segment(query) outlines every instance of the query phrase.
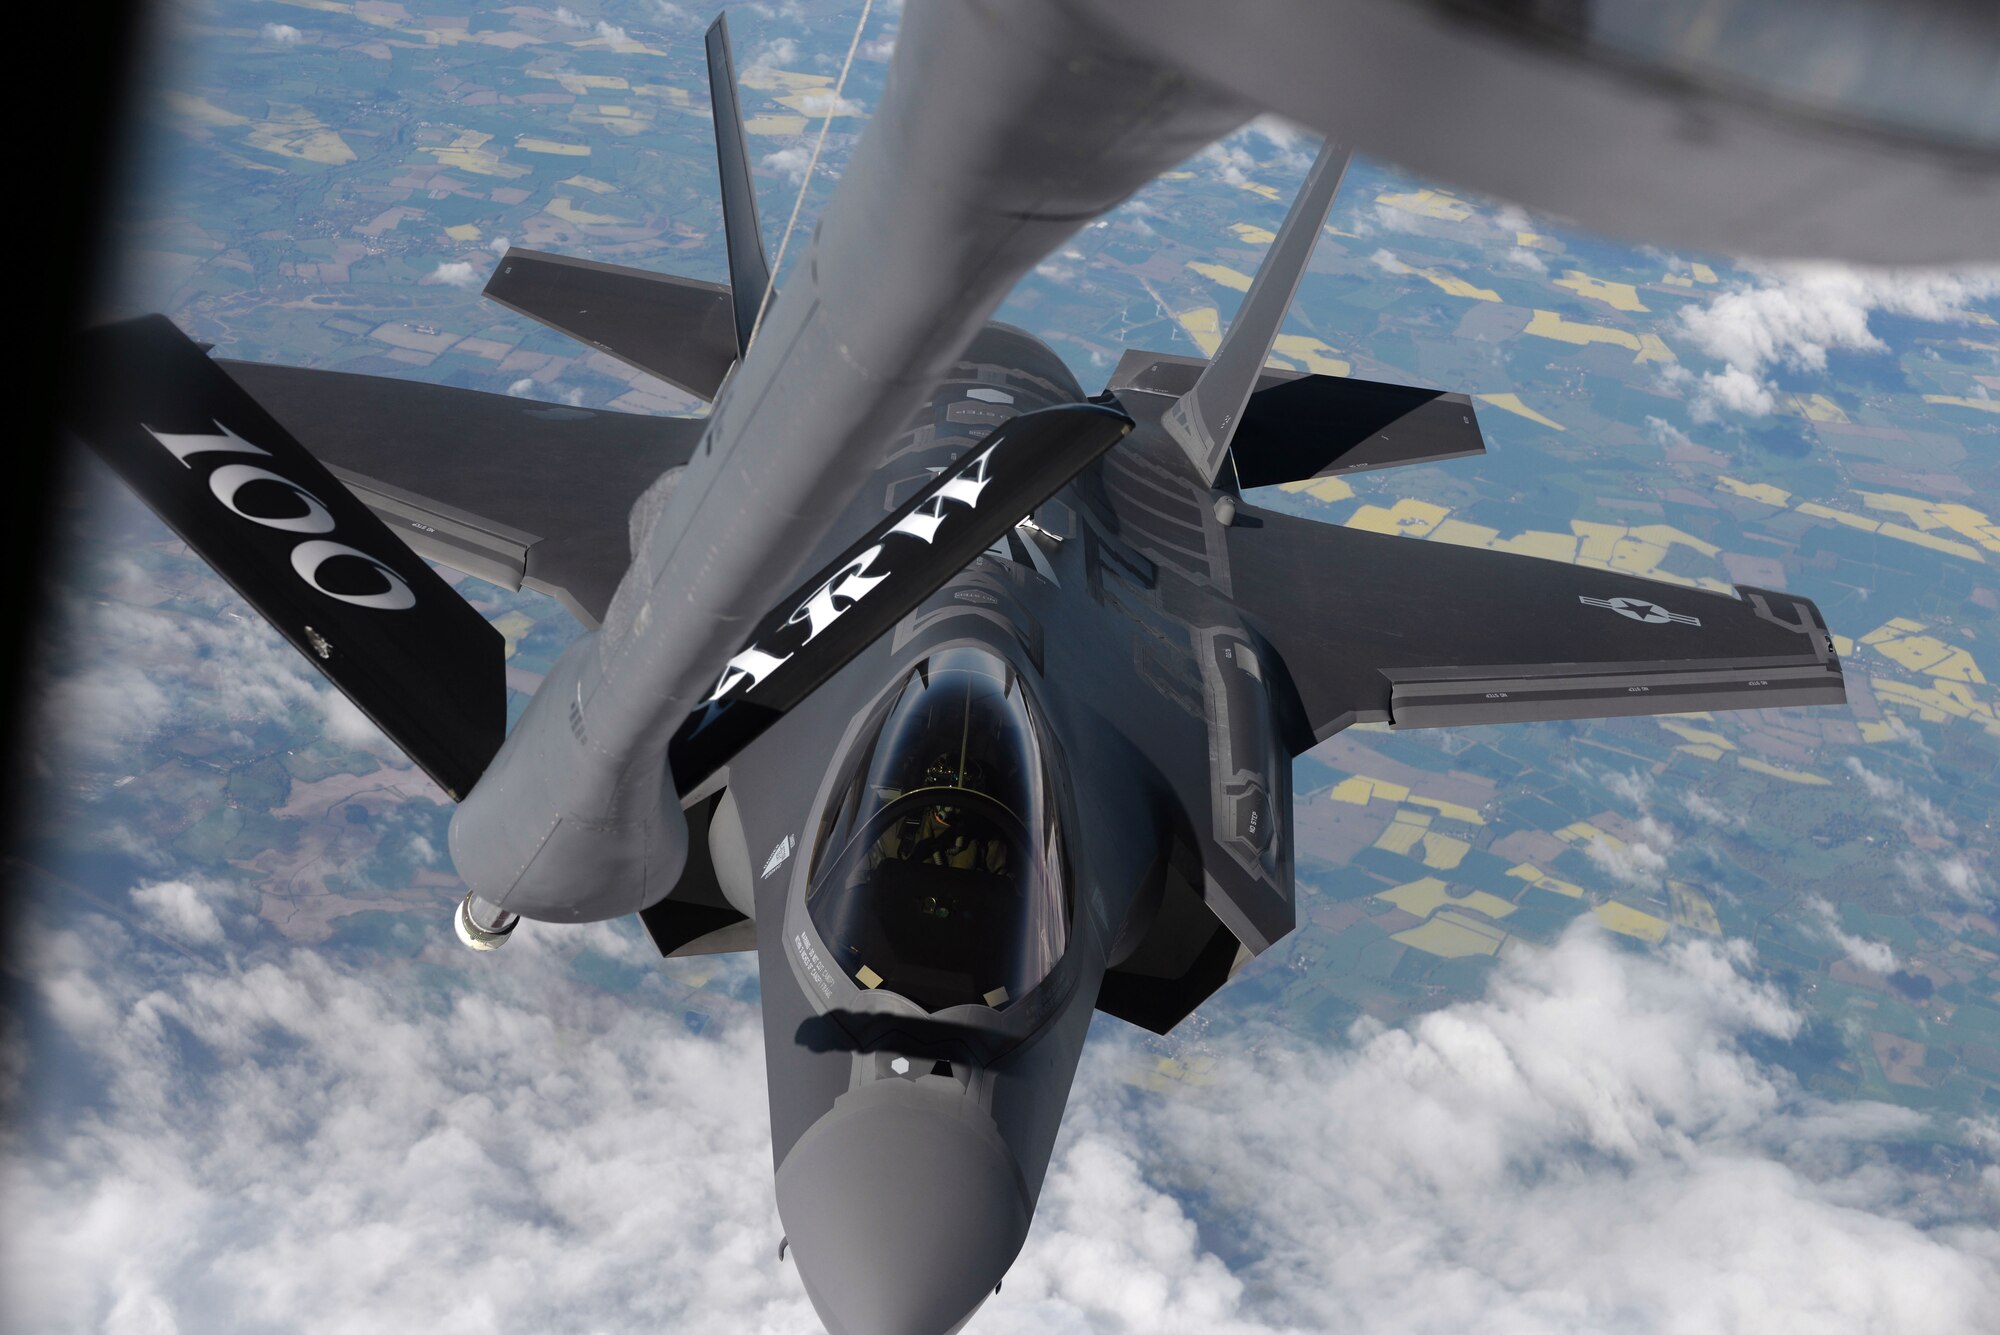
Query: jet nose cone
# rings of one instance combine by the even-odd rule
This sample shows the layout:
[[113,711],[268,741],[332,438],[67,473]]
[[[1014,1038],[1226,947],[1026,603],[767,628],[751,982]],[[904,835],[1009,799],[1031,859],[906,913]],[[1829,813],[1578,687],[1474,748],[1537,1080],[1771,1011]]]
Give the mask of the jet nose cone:
[[779,1211],[804,1285],[829,1335],[946,1335],[958,1329],[999,1282],[1024,1243],[1031,1213],[1025,1184],[1012,1154],[988,1114],[949,1077],[927,1076],[920,1080],[881,1079],[849,1092],[797,1142],[776,1174]]

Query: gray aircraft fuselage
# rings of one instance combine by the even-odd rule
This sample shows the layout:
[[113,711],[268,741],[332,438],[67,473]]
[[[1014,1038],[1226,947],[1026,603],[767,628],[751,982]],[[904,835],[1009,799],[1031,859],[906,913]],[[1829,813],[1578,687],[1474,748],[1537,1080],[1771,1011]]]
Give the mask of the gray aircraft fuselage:
[[[1146,424],[944,588],[730,763],[724,813],[709,834],[716,864],[750,877],[762,989],[778,1199],[791,1250],[816,1307],[834,1335],[953,1330],[999,1282],[1025,1238],[1106,966],[1136,945],[1134,903],[1163,895],[1176,853],[1213,822],[1208,784],[1191,795],[1161,763],[1181,749],[1198,764],[1209,748],[1208,690],[1196,645],[1221,637],[1239,652],[1254,640],[1220,589],[1164,571],[1123,536],[1148,471],[1201,490],[1177,445]],[[1012,672],[1038,721],[1068,899],[1067,948],[1026,995],[928,1012],[883,985],[871,989],[853,977],[807,911],[816,873],[841,850],[819,846],[844,760],[918,666],[972,654]],[[839,528],[862,531],[1006,416],[1084,397],[1058,356],[1032,337],[995,325],[982,334],[940,387],[920,425],[889,444],[883,472]],[[1289,766],[1266,713],[1253,719],[1257,844],[1243,843],[1247,861],[1289,899]],[[1197,511],[1183,536],[1201,546],[1215,518]]]

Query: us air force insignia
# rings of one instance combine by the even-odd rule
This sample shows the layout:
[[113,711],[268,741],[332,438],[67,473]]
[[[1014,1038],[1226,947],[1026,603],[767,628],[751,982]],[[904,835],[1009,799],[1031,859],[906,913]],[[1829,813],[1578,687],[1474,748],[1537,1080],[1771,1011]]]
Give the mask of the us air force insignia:
[[1579,601],[1584,604],[1609,609],[1627,618],[1651,624],[1674,622],[1699,627],[1701,623],[1698,617],[1671,612],[1660,606],[1645,599],[1623,596],[1607,600],[1581,595]]
[[768,879],[791,855],[795,846],[793,835],[787,834],[771,851],[762,870],[760,879]]

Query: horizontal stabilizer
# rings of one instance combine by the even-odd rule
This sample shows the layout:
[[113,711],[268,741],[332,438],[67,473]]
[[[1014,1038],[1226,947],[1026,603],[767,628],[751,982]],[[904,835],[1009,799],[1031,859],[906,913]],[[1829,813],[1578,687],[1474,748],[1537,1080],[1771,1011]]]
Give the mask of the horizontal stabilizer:
[[469,791],[499,746],[505,727],[504,640],[493,628],[240,386],[162,315],[90,330],[76,348],[77,380],[63,419],[195,550],[454,799]]
[[597,625],[630,561],[629,516],[634,502],[660,474],[687,461],[705,426],[704,420],[617,413],[377,376],[224,360],[221,368],[419,554],[508,589],[526,587],[555,596],[586,625]]
[[760,621],[740,652],[730,660],[710,695],[677,732],[669,748],[669,763],[678,791],[688,793],[944,584],[1131,430],[1132,420],[1119,411],[1094,404],[1066,404],[1016,416],[994,429],[914,497],[821,569]]
[[712,400],[737,356],[731,289],[725,286],[631,268],[518,249],[504,254],[482,293],[493,301],[704,400]]
[[1232,445],[1239,487],[1247,489],[1333,475],[1453,459],[1483,453],[1484,443],[1468,395],[1334,376],[1310,375],[1257,390],[1249,399]]

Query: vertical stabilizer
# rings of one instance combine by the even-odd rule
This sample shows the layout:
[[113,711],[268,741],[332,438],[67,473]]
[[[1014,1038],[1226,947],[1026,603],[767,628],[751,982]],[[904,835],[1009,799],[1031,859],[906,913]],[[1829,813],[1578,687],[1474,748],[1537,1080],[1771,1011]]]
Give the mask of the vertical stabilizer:
[[740,357],[747,349],[771,277],[762,239],[748,147],[739,101],[726,15],[719,15],[705,34],[737,349]]
[[1323,146],[1213,358],[1194,386],[1163,415],[1164,428],[1179,442],[1202,477],[1212,484],[1221,472],[1231,442],[1296,290],[1351,156],[1351,149],[1329,142]]

